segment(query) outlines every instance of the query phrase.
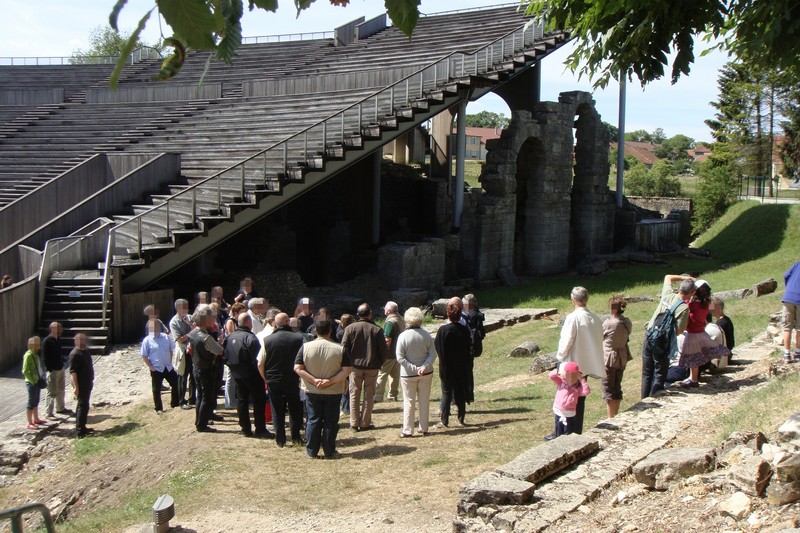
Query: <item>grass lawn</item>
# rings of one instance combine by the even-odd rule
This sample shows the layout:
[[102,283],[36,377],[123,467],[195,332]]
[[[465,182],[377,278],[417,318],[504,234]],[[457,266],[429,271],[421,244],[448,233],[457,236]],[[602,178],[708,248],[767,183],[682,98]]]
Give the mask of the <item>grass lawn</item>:
[[[454,426],[425,438],[399,439],[402,404],[386,403],[376,405],[376,431],[353,433],[344,428],[339,435],[342,460],[313,462],[314,476],[309,476],[309,464],[302,449],[277,449],[272,442],[255,442],[234,434],[212,435],[193,433],[192,418],[173,411],[159,417],[144,408],[133,409],[124,421],[129,430],[110,437],[92,437],[76,443],[68,465],[78,475],[104,468],[113,469],[132,461],[158,460],[152,448],[161,447],[168,456],[159,476],[124,478],[130,487],[115,499],[62,525],[61,531],[105,531],[148,520],[150,506],[157,495],[168,491],[179,500],[182,517],[210,509],[241,508],[242,494],[262,493],[267,496],[248,499],[247,509],[273,513],[316,512],[333,509],[346,513],[385,509],[388,502],[395,513],[451,516],[459,487],[474,476],[506,462],[538,442],[552,429],[552,402],[555,388],[546,375],[529,375],[529,359],[508,359],[507,354],[524,340],[535,340],[545,353],[556,349],[559,332],[557,318],[528,322],[491,333],[484,343],[484,354],[475,361],[476,402],[468,407],[467,427]],[[481,307],[556,307],[561,315],[571,310],[568,295],[573,285],[585,285],[590,293],[589,309],[605,314],[607,299],[614,294],[658,296],[665,273],[693,272],[708,280],[715,291],[747,287],[770,276],[782,282],[782,273],[800,257],[800,206],[768,205],[746,202],[736,205],[695,244],[712,252],[710,259],[673,257],[667,265],[633,265],[594,277],[550,276],[513,288],[499,288],[476,292]],[[712,424],[709,440],[716,440],[737,429],[769,424],[795,409],[799,394],[795,377],[753,392]],[[765,329],[768,314],[779,311],[782,286],[777,293],[755,299],[726,302],[726,310],[735,323],[737,343],[744,343]],[[639,358],[644,323],[654,310],[655,302],[629,303],[627,314],[635,323],[631,344],[634,357],[625,374],[623,410],[639,400],[640,365]],[[587,427],[606,417],[598,381],[592,381],[592,392],[587,401]],[[236,433],[235,411],[227,411],[221,429]],[[44,476],[31,482],[31,492],[46,491],[49,480]],[[762,417],[752,404],[776,406],[771,417]],[[438,378],[433,385],[431,412],[436,411],[439,395]],[[184,450],[190,460],[171,463],[177,449]],[[0,489],[0,500],[9,500],[11,488]],[[795,391],[786,401],[775,401],[789,390]],[[443,530],[449,529],[449,519],[442,522]]]

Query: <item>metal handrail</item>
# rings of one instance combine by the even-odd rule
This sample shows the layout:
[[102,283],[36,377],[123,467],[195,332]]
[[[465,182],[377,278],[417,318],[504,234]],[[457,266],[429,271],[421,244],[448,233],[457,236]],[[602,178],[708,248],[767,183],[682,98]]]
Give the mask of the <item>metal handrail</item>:
[[[343,140],[345,132],[345,115],[349,112],[354,112],[361,128],[365,112],[377,123],[380,117],[380,99],[388,97],[390,111],[394,111],[396,101],[410,102],[414,99],[424,97],[425,83],[430,83],[432,88],[438,87],[440,82],[446,83],[463,77],[490,71],[496,62],[525,49],[527,33],[530,26],[531,44],[536,43],[537,33],[543,36],[544,24],[541,20],[536,24],[526,23],[504,34],[493,41],[473,51],[454,51],[420,69],[308,127],[286,138],[275,143],[247,158],[204,179],[168,197],[158,204],[111,229],[115,234],[130,224],[137,223],[136,246],[138,254],[142,254],[142,219],[178,199],[191,193],[191,222],[197,222],[197,190],[208,190],[203,187],[212,180],[217,180],[216,189],[211,191],[216,198],[216,210],[222,212],[221,181],[224,175],[241,167],[240,185],[236,188],[245,191],[247,165],[263,156],[263,165],[258,165],[263,171],[263,184],[267,186],[267,153],[279,153],[282,148],[283,172],[288,170],[289,144],[294,141],[301,143],[302,149],[296,150],[306,158],[309,150],[309,134],[320,129],[322,137],[321,145],[323,152],[327,145],[329,125],[333,128],[340,126]],[[170,237],[170,224],[169,209],[167,206],[166,234]],[[478,58],[482,53],[485,59]],[[368,102],[370,109],[365,109]],[[402,95],[399,99],[396,93]]]
[[42,514],[44,521],[44,526],[48,533],[56,533],[55,524],[49,509],[43,503],[30,503],[6,509],[0,511],[0,520],[10,519],[11,525],[11,533],[22,533],[24,529],[24,525],[21,517],[26,513],[36,511]]
[[[115,64],[119,56],[87,55],[85,56],[0,56],[0,65],[9,66],[18,66],[43,66],[66,65],[107,64]],[[130,55],[130,64],[134,64],[147,59],[163,58],[163,57],[157,49],[149,46],[143,46],[134,50]],[[90,61],[84,61],[81,59],[87,59]]]
[[309,32],[255,36],[242,37],[242,44],[255,44],[277,42],[297,41],[334,38],[334,31],[320,31],[318,32]]

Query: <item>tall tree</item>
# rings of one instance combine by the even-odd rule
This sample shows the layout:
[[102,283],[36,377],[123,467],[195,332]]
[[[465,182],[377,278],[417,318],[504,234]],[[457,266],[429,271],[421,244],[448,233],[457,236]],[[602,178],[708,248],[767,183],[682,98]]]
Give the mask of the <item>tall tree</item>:
[[631,142],[652,142],[652,137],[650,133],[642,129],[630,131],[625,133],[625,140]]
[[[77,64],[107,62],[109,58],[118,58],[122,55],[127,43],[131,37],[132,32],[117,32],[109,26],[97,26],[90,31],[89,42],[89,46],[87,50],[79,49],[74,50],[70,59],[70,63]],[[135,48],[144,47],[159,48],[159,43],[148,44],[137,38],[134,45]]]
[[502,113],[496,113],[484,110],[476,114],[466,114],[466,125],[472,127],[495,128],[506,128],[509,123],[509,118]]
[[[717,110],[713,119],[705,120],[717,142],[729,145],[729,149],[739,154],[743,164],[743,170],[746,174],[754,176],[771,176],[775,118],[788,87],[796,83],[792,77],[749,61],[734,61],[727,64],[721,69],[718,80],[719,98],[710,104]],[[769,195],[773,195],[772,180],[768,179]]]
[[784,137],[779,150],[784,169],[786,176],[795,181],[800,180],[800,88],[796,88],[789,93],[783,108],[783,114],[786,119],[780,123],[784,133]]

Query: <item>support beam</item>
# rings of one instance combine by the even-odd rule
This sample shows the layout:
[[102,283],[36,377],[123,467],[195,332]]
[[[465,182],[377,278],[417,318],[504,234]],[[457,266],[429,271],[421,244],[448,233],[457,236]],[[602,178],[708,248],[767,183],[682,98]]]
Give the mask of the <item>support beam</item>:
[[621,208],[623,204],[623,177],[625,149],[624,141],[625,129],[626,84],[626,73],[620,72],[619,102],[618,131],[618,147],[617,164],[616,187],[616,201],[617,207]]
[[430,152],[431,170],[431,178],[449,179],[452,171],[451,169],[449,149],[453,123],[453,110],[447,109],[431,118],[431,148]]
[[373,157],[373,174],[372,209],[372,237],[371,241],[374,246],[380,245],[380,222],[381,188],[381,176],[382,150],[375,150]]
[[455,201],[454,208],[454,216],[453,227],[454,231],[459,231],[461,224],[461,219],[464,201],[464,182],[465,162],[466,140],[466,100],[461,100],[458,105],[457,120],[457,137],[456,160],[456,175],[454,197]]

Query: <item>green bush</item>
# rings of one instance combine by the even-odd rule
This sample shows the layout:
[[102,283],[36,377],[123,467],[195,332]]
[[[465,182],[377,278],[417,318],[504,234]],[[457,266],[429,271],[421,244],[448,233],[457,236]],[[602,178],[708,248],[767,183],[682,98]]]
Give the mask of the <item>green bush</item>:
[[701,167],[700,174],[700,181],[694,203],[693,232],[698,235],[707,229],[736,201],[738,182],[738,177],[735,169],[727,165],[718,165],[709,164]]
[[655,163],[650,170],[640,164],[634,166],[624,174],[626,193],[633,196],[647,196],[678,197],[682,194],[680,182],[674,175],[674,170],[672,165],[668,161],[662,160]]

